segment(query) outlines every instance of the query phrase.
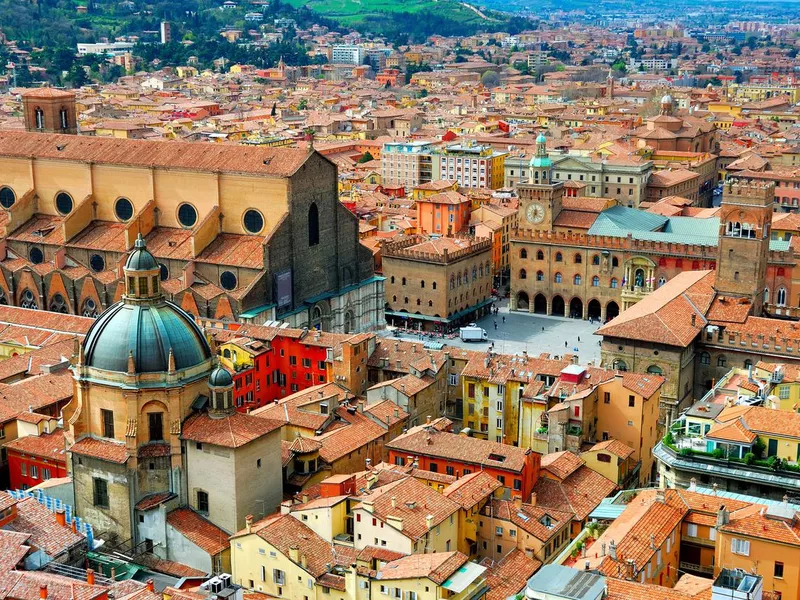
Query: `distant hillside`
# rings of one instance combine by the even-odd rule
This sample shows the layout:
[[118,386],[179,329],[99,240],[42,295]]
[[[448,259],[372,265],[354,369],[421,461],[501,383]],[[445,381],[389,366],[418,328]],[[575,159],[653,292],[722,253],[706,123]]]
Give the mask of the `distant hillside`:
[[385,35],[393,39],[406,35],[419,41],[430,35],[466,35],[479,31],[505,30],[530,26],[524,20],[499,12],[483,9],[455,0],[284,0],[298,8],[305,7],[318,14],[340,23],[360,30]]

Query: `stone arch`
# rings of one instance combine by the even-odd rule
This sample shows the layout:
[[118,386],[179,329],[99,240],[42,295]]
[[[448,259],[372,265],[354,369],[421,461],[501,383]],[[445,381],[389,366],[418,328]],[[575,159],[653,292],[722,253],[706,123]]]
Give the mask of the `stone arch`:
[[529,306],[529,297],[526,291],[521,291],[517,294],[516,305],[517,310],[528,310]]
[[543,294],[539,293],[534,297],[534,313],[541,314],[547,314],[547,299]]
[[563,297],[559,295],[555,295],[552,299],[551,306],[551,314],[555,316],[565,316],[565,309],[566,311],[565,302]]
[[588,302],[587,308],[587,316],[591,318],[596,320],[600,320],[602,313],[602,308],[600,303],[597,299],[593,299]]
[[581,298],[576,296],[571,299],[569,307],[569,316],[572,318],[583,318],[583,308],[584,304]]
[[316,303],[311,307],[310,314],[310,328],[326,331],[330,330],[330,321],[331,317],[329,304],[323,300]]
[[610,321],[618,316],[620,312],[619,305],[614,301],[609,301],[606,306],[606,321]]

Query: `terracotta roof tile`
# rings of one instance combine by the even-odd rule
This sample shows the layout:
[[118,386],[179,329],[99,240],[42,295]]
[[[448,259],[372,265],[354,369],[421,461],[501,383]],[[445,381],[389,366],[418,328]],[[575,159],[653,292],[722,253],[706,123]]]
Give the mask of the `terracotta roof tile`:
[[73,453],[113,463],[124,464],[128,458],[127,447],[123,444],[89,437],[85,437],[72,445],[68,450]]
[[498,563],[490,567],[486,575],[486,582],[490,589],[486,596],[486,600],[506,600],[510,597],[514,597],[525,588],[528,580],[533,574],[541,568],[542,564],[539,560],[529,557],[522,551],[515,548]]
[[184,423],[181,435],[182,439],[230,448],[237,448],[249,443],[278,429],[285,423],[281,420],[255,417],[251,415],[237,412],[217,418],[206,412],[192,414]]
[[284,177],[290,176],[311,156],[306,149],[253,147],[230,144],[208,144],[174,141],[154,141],[119,139],[103,137],[0,131],[0,156],[27,158],[33,157],[108,164],[232,173],[244,173],[263,176]]
[[228,540],[229,534],[189,508],[179,508],[167,514],[167,523],[193,543],[211,556],[215,556],[228,548],[229,544]]
[[467,556],[457,551],[451,552],[424,554],[413,554],[385,564],[378,572],[376,578],[381,580],[428,578],[439,586],[443,583],[454,573],[469,560]]

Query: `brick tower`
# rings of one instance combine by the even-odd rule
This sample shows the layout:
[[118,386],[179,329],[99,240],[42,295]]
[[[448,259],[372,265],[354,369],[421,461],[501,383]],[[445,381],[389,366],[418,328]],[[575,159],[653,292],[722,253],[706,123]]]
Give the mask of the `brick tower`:
[[46,87],[25,92],[22,96],[25,126],[28,132],[77,134],[77,118],[75,94],[69,91]]
[[546,149],[546,137],[540,133],[536,140],[537,146],[536,154],[530,162],[530,179],[526,182],[520,182],[517,187],[520,203],[519,212],[520,216],[519,229],[545,229],[552,230],[555,221],[561,211],[564,188],[563,182],[552,179],[552,163]]
[[726,183],[720,212],[719,255],[716,267],[716,289],[720,295],[746,298],[752,301],[754,315],[761,315],[763,305],[770,238],[770,230],[773,211],[774,183],[737,181]]

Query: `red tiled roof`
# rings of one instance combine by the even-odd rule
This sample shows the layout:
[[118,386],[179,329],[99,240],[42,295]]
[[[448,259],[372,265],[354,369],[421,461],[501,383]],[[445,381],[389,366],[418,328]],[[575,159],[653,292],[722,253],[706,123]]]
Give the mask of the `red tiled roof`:
[[451,552],[424,554],[413,554],[385,564],[378,572],[377,579],[381,580],[414,579],[426,577],[439,586],[443,583],[457,570],[469,560],[467,556],[457,551]]
[[44,458],[63,463],[66,463],[64,429],[56,429],[54,432],[37,435],[31,435],[23,437],[10,441],[5,444],[6,449],[32,456]]
[[184,423],[181,435],[183,439],[229,448],[239,448],[280,428],[285,422],[276,419],[262,418],[237,412],[218,418],[206,412],[192,414]]
[[486,582],[490,589],[485,600],[505,600],[514,596],[524,589],[528,580],[543,565],[539,560],[529,557],[522,551],[515,548],[494,566],[490,567],[486,574]]
[[193,543],[211,556],[219,554],[229,547],[228,538],[229,534],[189,508],[179,508],[167,514],[167,523]]
[[155,168],[182,169],[201,171],[248,174],[277,177],[289,177],[312,155],[304,149],[253,147],[230,144],[203,144],[175,141],[154,141],[119,139],[104,137],[32,133],[0,130],[0,156],[23,158],[34,156],[38,158]]
[[122,464],[126,462],[128,458],[126,445],[106,440],[102,440],[90,437],[86,437],[78,441],[69,448],[70,452],[81,455],[99,459],[100,460]]

